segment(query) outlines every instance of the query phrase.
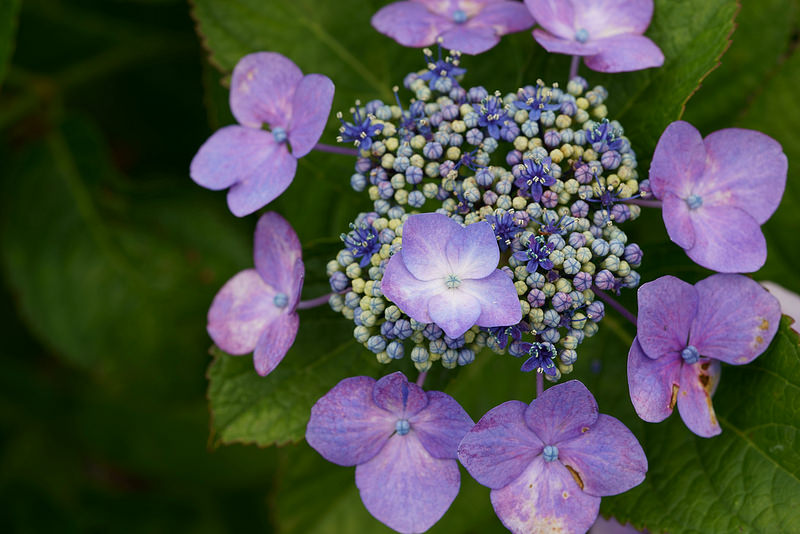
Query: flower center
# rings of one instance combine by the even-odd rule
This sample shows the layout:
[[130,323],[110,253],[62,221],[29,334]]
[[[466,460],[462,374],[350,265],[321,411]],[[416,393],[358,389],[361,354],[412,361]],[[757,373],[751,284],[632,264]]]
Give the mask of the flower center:
[[281,143],[285,142],[287,139],[287,135],[286,130],[280,127],[276,127],[272,129],[273,136],[276,142]]
[[689,345],[681,351],[681,356],[687,364],[693,364],[698,361],[700,356],[698,350],[693,345]]
[[396,421],[395,427],[397,435],[403,436],[409,433],[410,429],[410,422],[406,419],[400,419]]
[[584,28],[580,28],[582,29],[577,30],[575,34],[575,40],[581,43],[585,43],[589,39],[589,35],[588,31]]
[[278,293],[274,295],[273,301],[274,305],[279,308],[285,308],[288,304],[288,296],[283,293]]
[[546,445],[543,450],[543,457],[546,462],[550,462],[555,461],[558,457],[558,448],[553,445]]
[[445,280],[445,285],[450,289],[456,289],[461,285],[462,281],[457,275],[453,274],[449,274]]
[[453,12],[453,21],[458,24],[461,24],[467,21],[468,17],[466,13],[463,10],[459,9]]
[[691,194],[686,200],[687,203],[690,209],[694,210],[702,206],[703,202],[702,197],[695,194]]

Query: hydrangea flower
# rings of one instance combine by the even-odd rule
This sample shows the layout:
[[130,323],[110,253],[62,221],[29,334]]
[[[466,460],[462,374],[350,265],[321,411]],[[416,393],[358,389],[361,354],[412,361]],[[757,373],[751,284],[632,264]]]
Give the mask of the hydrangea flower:
[[255,268],[241,271],[228,281],[216,295],[208,312],[208,333],[218,347],[230,354],[241,355],[253,352],[255,370],[262,376],[269,374],[281,361],[293,343],[299,326],[299,318],[295,310],[299,300],[304,278],[304,267],[300,242],[292,227],[278,213],[268,212],[259,219],[254,238],[254,258]]
[[585,64],[592,70],[603,72],[621,72],[638,70],[663,65],[664,57],[659,47],[643,34],[649,25],[653,12],[653,0],[525,0],[525,4],[543,29],[534,29],[533,34],[535,40],[549,52],[584,57]]
[[776,210],[784,191],[789,164],[780,144],[768,136],[756,131],[731,128],[714,132],[703,139],[697,129],[687,122],[677,121],[668,126],[659,140],[653,156],[649,175],[651,191],[663,202],[663,219],[671,240],[683,248],[691,259],[700,265],[719,272],[754,272],[766,262],[766,242],[760,227]]
[[402,249],[389,260],[381,284],[382,293],[412,318],[422,323],[435,323],[451,338],[459,337],[475,324],[486,327],[515,325],[522,320],[521,307],[513,281],[509,276],[497,268],[500,256],[497,240],[490,224],[484,221],[463,227],[445,215],[436,212],[409,216],[403,225]]
[[519,401],[509,401],[492,409],[465,435],[458,448],[458,458],[468,471],[481,484],[492,489],[490,497],[495,511],[503,524],[514,533],[523,534],[534,532],[586,532],[598,516],[601,497],[624,492],[644,481],[648,461],[635,436],[619,421],[613,417],[599,413],[595,399],[581,382],[573,380],[548,388],[529,405]]
[[670,415],[676,405],[684,422],[691,431],[703,437],[710,437],[721,432],[711,399],[719,379],[720,361],[735,365],[747,364],[766,349],[777,331],[781,315],[779,302],[756,282],[742,275],[714,274],[693,286],[672,276],[665,276],[641,286],[638,292],[637,336],[630,350],[627,364],[630,395],[637,414],[647,422],[660,422]]
[[447,510],[459,491],[460,475],[456,457],[458,443],[474,423],[460,405],[449,395],[436,391],[425,392],[398,371],[377,381],[365,375],[342,380],[313,406],[306,432],[307,442],[330,462],[345,466],[356,466],[356,483],[365,507],[378,520],[400,533],[415,533],[427,531]]
[[226,126],[214,133],[200,148],[190,164],[190,177],[201,186],[214,190],[229,189],[227,199],[231,213],[240,217],[255,212],[279,196],[291,184],[296,171],[297,159],[309,153],[320,138],[329,114],[335,88],[330,79],[320,74],[303,75],[299,68],[288,58],[274,52],[260,52],[244,56],[233,70],[230,94],[230,108],[239,125]]
[[430,46],[440,40],[442,46],[468,54],[479,54],[493,47],[499,42],[500,36],[530,28],[535,23],[525,6],[518,2],[505,0],[412,0],[392,3],[382,8],[373,16],[371,21],[374,28],[405,46],[414,47]]

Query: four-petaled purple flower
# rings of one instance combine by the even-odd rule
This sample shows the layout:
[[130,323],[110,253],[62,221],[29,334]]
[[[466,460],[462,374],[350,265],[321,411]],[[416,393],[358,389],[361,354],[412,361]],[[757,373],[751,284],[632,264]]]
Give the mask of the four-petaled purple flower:
[[556,179],[550,173],[552,162],[551,158],[546,157],[539,161],[527,158],[523,160],[522,164],[517,165],[517,176],[514,183],[519,189],[519,193],[523,196],[529,196],[534,202],[539,202],[543,193],[543,187],[548,187],[556,183]]
[[410,215],[402,226],[402,249],[389,259],[381,284],[382,293],[413,319],[423,323],[436,323],[450,338],[457,338],[474,325],[486,327],[515,325],[522,319],[521,305],[512,279],[497,267],[500,256],[497,241],[490,225],[482,221],[463,227],[445,215],[437,213]]
[[601,497],[621,493],[641,483],[647,470],[647,459],[635,436],[619,421],[613,417],[599,413],[595,399],[581,382],[573,380],[549,388],[529,405],[519,401],[509,401],[490,410],[465,436],[458,448],[458,459],[478,482],[492,489],[490,496],[495,512],[506,527],[516,534],[547,532],[584,532],[591,526],[598,514]]
[[653,12],[653,0],[525,0],[528,9],[536,15],[536,20],[544,29],[534,29],[533,36],[548,52],[582,56],[588,68],[602,72],[621,72],[638,70],[662,65],[664,60],[663,52],[650,40],[642,35],[649,25]]
[[671,414],[676,404],[683,421],[692,432],[703,437],[711,437],[721,432],[711,399],[719,379],[720,361],[736,365],[749,363],[766,349],[778,329],[781,314],[779,302],[756,282],[742,275],[716,273],[693,286],[672,276],[665,276],[641,286],[638,292],[637,334],[628,356],[628,377],[631,400],[638,415],[647,422],[660,422]]
[[430,46],[438,41],[446,48],[469,54],[478,54],[491,48],[499,42],[500,36],[530,28],[535,23],[528,10],[518,2],[503,0],[414,0],[396,2],[383,7],[372,17],[371,22],[374,28],[405,46],[416,47]]
[[268,212],[259,219],[254,238],[254,268],[241,271],[228,281],[216,295],[208,312],[208,333],[215,343],[225,352],[235,355],[242,355],[253,352],[255,370],[262,376],[269,374],[281,361],[293,343],[299,326],[299,317],[295,311],[303,284],[304,268],[301,256],[302,252],[299,240],[289,223],[276,213]]
[[509,121],[508,112],[502,100],[499,96],[488,96],[482,100],[480,104],[473,104],[473,108],[478,115],[478,125],[487,129],[489,135],[495,139],[499,139],[501,134],[501,128]]
[[374,517],[398,532],[417,533],[427,531],[446,511],[459,491],[460,475],[456,457],[458,443],[474,423],[460,405],[449,395],[436,391],[425,392],[398,371],[378,380],[363,376],[344,379],[319,400],[312,409],[305,440],[327,460],[340,465],[356,467],[356,483],[365,506]]
[[544,271],[548,271],[553,268],[553,263],[549,256],[554,249],[554,244],[547,241],[544,236],[536,236],[531,238],[528,247],[514,253],[513,257],[519,261],[527,262],[526,267],[529,273],[533,273],[537,271],[540,266]]
[[[329,114],[335,87],[329,78],[319,74],[304,75],[294,63],[280,54],[269,52],[260,52],[244,56],[234,68],[230,93],[230,108],[239,125],[226,126],[214,133],[200,148],[190,164],[190,177],[201,186],[214,190],[230,188],[227,199],[231,213],[240,217],[255,212],[279,196],[291,183],[295,175],[298,159],[311,151],[321,136]],[[291,146],[291,154],[286,143]]]
[[654,152],[649,175],[650,188],[663,203],[663,219],[671,240],[683,248],[691,259],[700,265],[719,272],[754,272],[766,262],[766,242],[760,227],[777,208],[786,184],[788,163],[780,144],[768,136],[756,131],[731,128],[714,132],[704,139],[690,123],[679,121],[670,124],[662,135]]

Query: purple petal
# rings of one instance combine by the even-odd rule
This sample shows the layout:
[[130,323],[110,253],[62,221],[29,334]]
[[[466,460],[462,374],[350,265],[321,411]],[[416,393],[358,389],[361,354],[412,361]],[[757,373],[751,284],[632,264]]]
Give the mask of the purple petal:
[[662,217],[671,240],[682,248],[689,249],[694,245],[695,239],[694,229],[691,220],[689,207],[686,201],[668,191],[662,194]]
[[459,337],[473,326],[481,315],[481,305],[480,301],[467,292],[459,289],[448,289],[428,299],[428,312],[432,321],[441,328],[451,338]]
[[376,382],[373,391],[373,401],[379,407],[391,413],[397,418],[409,418],[416,414],[426,407],[428,403],[428,398],[423,390],[414,383],[409,382],[404,374],[398,371],[382,378]]
[[410,216],[402,225],[402,243],[401,256],[406,267],[411,274],[419,280],[427,281],[436,279],[441,280],[453,272],[447,259],[446,249],[449,242],[453,240],[463,230],[460,225],[445,215],[438,213],[425,213]]
[[705,204],[720,206],[732,206],[740,208],[750,214],[759,224],[763,224],[774,212],[779,204],[785,188],[788,166],[787,158],[778,142],[761,132],[750,130],[730,128],[714,132],[705,138],[704,142],[708,157],[705,174],[694,193],[701,196]]
[[575,15],[574,27],[577,29],[582,28],[588,30],[590,40],[600,39],[622,34],[642,34],[648,27],[654,11],[653,0],[571,0]]
[[[541,46],[551,53],[556,53],[583,56],[590,56],[598,53],[601,50],[591,42],[581,43],[570,38],[568,39],[559,38],[537,28],[533,30],[533,37]],[[537,16],[537,21],[541,23],[541,19]]]
[[654,152],[649,172],[649,179],[652,190],[656,197],[662,198],[667,191],[671,192],[680,198],[687,198],[691,193],[693,188],[701,178],[706,165],[706,152],[702,137],[695,127],[684,121],[677,121],[670,124],[661,135]]
[[255,130],[234,125],[224,127],[215,132],[200,148],[190,164],[190,176],[198,185],[213,190],[225,189],[238,182],[249,178],[259,171],[273,155],[277,147],[271,134],[261,130]]
[[482,221],[457,229],[453,234],[445,249],[448,263],[452,272],[458,275],[460,279],[484,279],[497,270],[500,257],[499,247],[491,226],[488,222]]
[[431,297],[447,289],[442,280],[420,281],[411,274],[406,267],[401,254],[395,254],[388,261],[381,283],[381,290],[386,298],[398,306],[401,310],[412,318],[423,323],[433,323],[428,313],[428,302]]
[[369,377],[361,376],[343,379],[315,403],[312,409],[305,436],[309,445],[320,453],[326,460],[340,465],[349,466],[361,464],[370,460],[378,453],[395,430],[395,417],[376,406],[372,400],[372,393],[375,380]]
[[627,427],[615,418],[601,413],[595,424],[587,431],[575,438],[558,445],[558,459],[574,471],[583,483],[583,491],[591,495],[600,496],[615,495],[626,491],[638,485],[644,480],[648,467],[647,459],[643,450],[637,439]]
[[245,177],[230,188],[227,198],[229,208],[234,215],[241,217],[254,212],[263,207],[276,198],[290,185],[296,172],[297,160],[289,154],[285,144],[280,144],[272,142],[273,152],[250,176]]
[[573,40],[576,30],[574,23],[574,10],[571,2],[566,2],[562,0],[525,0],[525,4],[531,14],[535,15],[537,23],[548,32],[563,39]]
[[435,458],[456,458],[459,443],[466,433],[474,426],[474,422],[456,400],[444,393],[436,391],[427,392],[428,402],[427,406],[409,419],[411,427],[427,451]]
[[225,352],[236,355],[248,354],[254,350],[262,334],[270,322],[276,319],[283,311],[273,303],[275,292],[270,286],[266,285],[256,270],[248,269],[237,274],[222,287],[215,297],[209,310],[207,330],[214,342]]
[[641,35],[626,34],[608,37],[592,42],[601,50],[598,54],[587,57],[583,60],[587,67],[595,71],[611,73],[632,71],[661,66],[664,61],[664,56],[659,47],[648,38]]
[[392,38],[402,45],[412,47],[420,47],[432,45],[440,34],[456,24],[452,21],[433,13],[420,3],[408,1],[403,1],[390,4],[380,9],[371,19],[372,26],[379,32]]
[[696,317],[691,330],[690,344],[696,347],[702,355],[736,365],[748,363],[766,350],[778,329],[781,317],[780,302],[756,282],[745,276],[733,274],[715,274],[695,284],[697,290],[699,303]]
[[598,416],[598,409],[595,399],[586,387],[579,380],[571,380],[547,389],[532,402],[525,412],[525,420],[528,426],[545,445],[555,445],[562,441],[579,435],[594,424]]
[[311,151],[323,133],[330,111],[334,94],[334,83],[327,77],[320,74],[311,74],[304,77],[298,85],[293,100],[293,115],[288,130],[288,137],[292,150],[292,155],[296,158],[302,157]]
[[272,52],[258,52],[244,56],[237,64],[232,75],[230,94],[230,105],[233,115],[240,124],[251,128],[260,129],[266,122],[271,128],[280,127],[287,129],[292,115],[292,102],[295,90],[302,77],[302,72],[292,61],[280,54]]
[[468,293],[477,299],[480,304],[481,312],[475,323],[480,326],[489,327],[514,325],[522,321],[522,311],[517,292],[512,279],[504,272],[497,269],[485,278],[478,280],[464,280],[458,290]]
[[[296,295],[302,286],[304,271],[302,260],[302,248],[299,240],[291,225],[281,216],[274,212],[266,212],[258,221],[254,236],[254,263],[256,268],[263,280],[277,291],[285,293],[290,299]],[[287,308],[293,310],[296,302],[289,301]],[[299,277],[296,268],[298,263],[300,268]]]
[[697,292],[693,286],[673,276],[665,276],[643,285],[638,290],[637,338],[646,355],[654,359],[673,351],[680,351],[686,347],[691,325],[697,310]]
[[460,484],[460,474],[456,460],[434,458],[428,453],[414,434],[410,433],[404,436],[394,435],[378,454],[368,462],[359,465],[356,469],[356,483],[365,507],[374,517],[396,531],[403,533],[417,533],[426,531],[442,517],[457,495]]
[[526,6],[517,2],[505,1],[495,2],[487,5],[466,23],[468,27],[490,27],[497,35],[501,35],[521,31],[529,28],[534,25],[534,20]]
[[678,352],[669,353],[660,358],[654,360],[646,356],[637,339],[634,339],[628,356],[627,369],[629,390],[631,401],[638,416],[645,421],[653,423],[663,421],[671,414],[677,401],[677,396],[680,384],[680,372],[682,360]]
[[492,27],[468,26],[464,25],[455,27],[446,31],[441,34],[442,46],[451,50],[457,50],[465,54],[475,55],[486,51],[493,47],[498,43],[500,38]]
[[755,272],[765,264],[767,253],[766,241],[759,225],[749,214],[736,207],[720,207],[704,205],[690,212],[695,235],[695,245],[686,251],[687,255],[698,264],[709,269],[725,273]]
[[542,456],[538,456],[529,465],[525,472],[504,488],[492,490],[490,496],[495,511],[503,524],[514,534],[561,532],[577,533],[584,532],[590,528],[599,513],[600,497],[593,496],[582,491],[569,471],[559,461],[545,462]]
[[520,401],[508,401],[488,411],[473,428],[465,435],[458,448],[458,458],[473,478],[481,484],[493,489],[499,489],[509,484],[525,470],[534,458],[542,452],[543,443],[526,425],[524,415],[527,405]]
[[259,339],[254,352],[254,365],[257,372],[260,376],[266,376],[276,368],[291,347],[296,337],[299,325],[299,316],[295,313],[283,313],[269,323]]
[[677,404],[680,415],[689,430],[702,437],[711,437],[722,432],[712,404],[711,397],[718,383],[721,365],[718,361],[702,359],[693,365],[684,364],[681,370],[680,387]]

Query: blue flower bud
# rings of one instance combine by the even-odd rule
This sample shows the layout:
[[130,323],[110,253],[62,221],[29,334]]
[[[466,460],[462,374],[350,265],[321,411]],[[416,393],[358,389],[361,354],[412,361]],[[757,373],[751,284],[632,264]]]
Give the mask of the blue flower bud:
[[369,329],[363,326],[356,326],[353,332],[355,339],[360,343],[365,343],[369,338],[371,334]]
[[574,364],[577,360],[577,352],[573,349],[565,349],[560,352],[559,358],[562,363],[566,365],[570,365]]
[[416,363],[420,363],[428,361],[429,357],[428,351],[423,347],[418,345],[413,348],[411,352],[411,360]]
[[606,256],[609,252],[610,248],[608,243],[602,239],[595,239],[590,246],[591,250],[596,256],[601,257]]
[[395,322],[393,332],[395,336],[399,339],[407,339],[413,334],[413,330],[409,321],[405,319],[400,319]]
[[392,339],[396,337],[394,334],[394,324],[390,321],[386,321],[380,325],[380,332],[383,337],[387,339]]
[[456,338],[451,338],[445,334],[444,336],[444,340],[448,348],[457,349],[463,347],[465,343],[465,339],[463,335]]
[[344,273],[340,271],[337,271],[332,274],[329,280],[331,289],[335,292],[339,292],[344,290],[350,285],[350,281]]
[[543,341],[554,344],[558,342],[560,338],[560,334],[556,328],[550,328],[545,330],[540,334]]
[[616,239],[613,239],[608,243],[609,247],[609,253],[618,257],[622,256],[625,251],[625,245],[620,241]]
[[385,350],[386,346],[386,340],[381,336],[375,335],[370,337],[367,341],[367,349],[376,354]]
[[634,243],[629,245],[625,247],[624,252],[624,258],[631,266],[636,267],[640,265],[643,255],[643,253],[638,245]]
[[442,365],[447,368],[454,368],[457,364],[458,359],[459,351],[452,349],[446,349],[442,354],[441,359]]
[[555,328],[559,325],[561,318],[558,312],[552,309],[549,309],[544,312],[544,317],[542,322],[547,326]]
[[397,341],[392,341],[387,345],[386,350],[387,354],[393,359],[401,359],[404,354],[404,349],[403,344]]
[[558,312],[562,312],[566,310],[570,307],[572,303],[572,298],[567,294],[562,292],[558,292],[552,297],[551,301],[554,309]]
[[603,303],[600,301],[594,301],[586,307],[586,312],[587,318],[591,321],[595,323],[599,322],[604,316],[604,312],[605,312]]
[[615,289],[615,277],[610,271],[606,270],[602,270],[595,275],[595,283],[597,287],[603,290],[611,290]]
[[458,365],[463,366],[473,362],[475,359],[475,352],[470,349],[461,349],[458,353],[457,361]]
[[366,187],[368,182],[366,177],[364,175],[356,173],[351,176],[350,182],[351,186],[355,191],[359,192],[363,191]]
[[430,353],[435,354],[443,354],[447,350],[447,346],[443,339],[435,339],[430,341],[429,345],[429,349]]

